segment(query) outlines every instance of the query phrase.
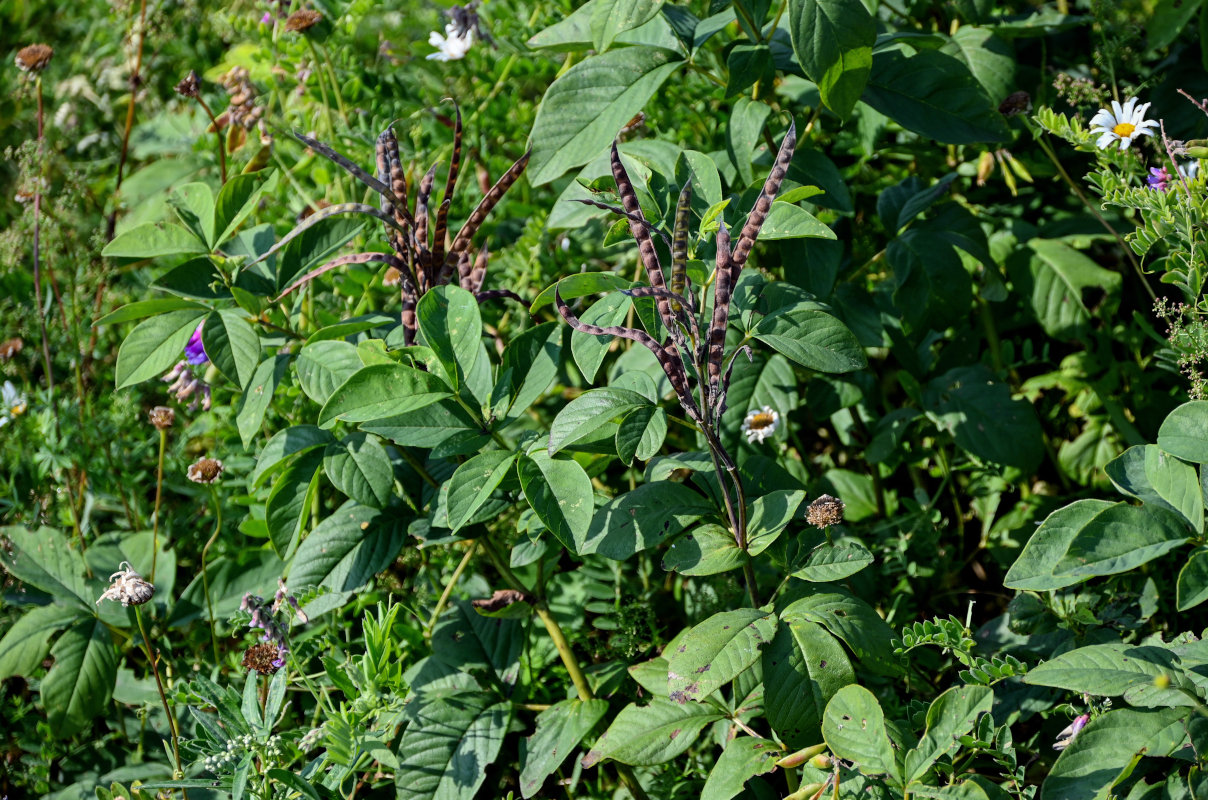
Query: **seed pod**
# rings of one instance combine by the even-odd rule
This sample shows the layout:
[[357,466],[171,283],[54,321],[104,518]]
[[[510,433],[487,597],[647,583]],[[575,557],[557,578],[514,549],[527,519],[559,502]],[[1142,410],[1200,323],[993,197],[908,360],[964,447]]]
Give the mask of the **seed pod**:
[[[686,272],[688,236],[688,226],[690,219],[690,204],[692,189],[692,183],[687,181],[681,191],[677,204],[673,234],[672,257],[672,272],[670,286],[670,291],[680,296],[684,294],[687,279]],[[672,310],[678,314],[683,306],[676,300],[672,300],[671,304]]]

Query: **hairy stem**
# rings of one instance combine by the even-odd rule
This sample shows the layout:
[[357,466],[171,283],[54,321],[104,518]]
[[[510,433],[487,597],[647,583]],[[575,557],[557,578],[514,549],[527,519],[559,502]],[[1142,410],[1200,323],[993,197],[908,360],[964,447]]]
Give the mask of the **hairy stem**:
[[204,546],[201,555],[201,567],[208,617],[210,625],[210,635],[215,665],[219,663],[219,655],[216,637],[214,612],[208,579],[207,564],[208,551],[218,537],[221,531],[222,519],[221,504],[216,491],[211,484],[211,492],[216,518],[214,531]]
[[159,429],[159,440],[156,491],[153,520],[153,536],[152,559],[148,582],[154,584],[155,580],[158,548],[158,534],[162,493],[165,454],[167,434],[167,429]]

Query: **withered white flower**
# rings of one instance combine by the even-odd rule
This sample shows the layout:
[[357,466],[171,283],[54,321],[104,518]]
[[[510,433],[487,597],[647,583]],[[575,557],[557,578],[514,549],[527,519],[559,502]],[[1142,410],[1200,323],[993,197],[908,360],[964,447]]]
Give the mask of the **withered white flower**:
[[106,599],[120,602],[124,607],[132,605],[142,605],[149,601],[155,593],[154,585],[143,579],[141,575],[133,569],[129,562],[123,561],[119,566],[120,570],[112,574],[110,578],[111,584],[96,602],[97,604]]
[[757,442],[761,443],[774,434],[779,425],[780,417],[779,412],[766,405],[761,409],[753,410],[745,417],[740,430],[746,437],[749,443]]

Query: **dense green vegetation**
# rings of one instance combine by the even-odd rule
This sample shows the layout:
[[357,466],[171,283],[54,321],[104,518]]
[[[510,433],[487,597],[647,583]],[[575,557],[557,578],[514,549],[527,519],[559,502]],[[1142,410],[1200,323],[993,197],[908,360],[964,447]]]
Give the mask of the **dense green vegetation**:
[[80,3],[68,13],[24,0],[0,0],[0,382],[0,797],[468,798],[472,797],[1138,799],[1207,797],[1208,399],[1205,395],[1208,189],[1208,4],[1195,0],[1029,3],[987,0],[601,0],[402,7],[365,0]]

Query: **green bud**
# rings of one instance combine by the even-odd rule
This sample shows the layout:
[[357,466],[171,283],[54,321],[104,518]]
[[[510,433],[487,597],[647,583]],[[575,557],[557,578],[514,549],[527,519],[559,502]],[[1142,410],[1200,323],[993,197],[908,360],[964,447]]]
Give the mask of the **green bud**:
[[815,756],[826,751],[827,746],[824,742],[813,746],[808,747],[786,756],[777,761],[776,765],[783,768],[791,768],[799,766]]

